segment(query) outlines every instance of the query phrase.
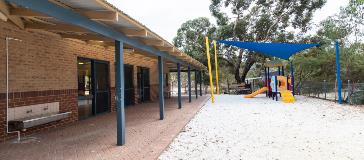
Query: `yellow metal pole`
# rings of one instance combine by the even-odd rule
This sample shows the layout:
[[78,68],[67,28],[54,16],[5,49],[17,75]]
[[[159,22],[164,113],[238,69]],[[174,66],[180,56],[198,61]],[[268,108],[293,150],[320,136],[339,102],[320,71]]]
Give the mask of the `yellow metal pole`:
[[215,76],[216,80],[216,92],[218,96],[220,92],[219,91],[219,82],[218,69],[218,65],[217,52],[216,41],[214,40],[213,42],[214,46],[214,50],[215,54],[214,52],[215,62],[215,66],[216,78]]
[[214,93],[213,86],[212,75],[211,66],[210,57],[210,53],[209,40],[207,36],[206,39],[206,49],[208,64],[209,74],[210,86],[210,90],[212,101],[213,104],[214,102]]

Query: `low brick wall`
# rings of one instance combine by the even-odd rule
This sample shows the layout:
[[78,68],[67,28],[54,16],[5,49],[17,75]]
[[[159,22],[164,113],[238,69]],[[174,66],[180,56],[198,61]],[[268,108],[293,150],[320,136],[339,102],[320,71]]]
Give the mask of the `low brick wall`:
[[[70,117],[57,122],[50,123],[27,129],[24,133],[23,131],[22,134],[29,134],[43,130],[47,130],[56,127],[65,125],[74,122],[78,120],[77,99],[78,94],[76,89],[68,89],[66,90],[53,90],[39,91],[21,92],[17,92],[9,93],[9,108],[25,106],[39,104],[55,102],[59,102],[59,108],[60,112],[67,112],[71,111],[72,113]],[[1,126],[0,131],[0,139],[5,140],[6,136],[6,94],[2,93],[0,96],[0,109],[1,117],[0,122]],[[16,136],[17,135],[13,134],[7,137],[8,138]]]

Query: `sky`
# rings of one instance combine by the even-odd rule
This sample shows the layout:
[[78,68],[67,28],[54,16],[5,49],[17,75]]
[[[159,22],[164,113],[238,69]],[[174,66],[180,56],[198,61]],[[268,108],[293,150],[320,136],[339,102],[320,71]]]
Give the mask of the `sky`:
[[[208,17],[211,21],[215,21],[211,15],[209,10],[210,0],[106,0],[110,3],[117,7],[125,13],[137,20],[162,37],[166,40],[171,42],[175,36],[179,27],[185,22],[192,19],[200,17]],[[348,4],[349,0],[328,0],[324,7],[319,10],[314,14],[313,21],[316,24],[330,16],[340,12],[340,7],[344,6]]]

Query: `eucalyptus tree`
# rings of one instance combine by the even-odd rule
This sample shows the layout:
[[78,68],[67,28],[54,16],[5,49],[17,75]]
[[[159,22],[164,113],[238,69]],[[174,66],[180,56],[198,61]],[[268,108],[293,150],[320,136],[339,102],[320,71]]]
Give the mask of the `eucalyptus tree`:
[[[267,42],[291,42],[294,40],[293,31],[297,33],[303,33],[309,30],[314,11],[322,7],[326,2],[326,0],[213,0],[210,6],[210,10],[212,14],[217,20],[218,27],[216,37],[222,39],[244,41]],[[223,47],[223,57],[234,69],[236,82],[239,83],[244,82],[247,74],[253,65],[257,62],[265,60],[265,56],[244,50],[230,47]]]
[[205,65],[207,65],[207,61],[205,51],[206,53],[205,42],[205,36],[212,37],[213,37],[216,29],[214,25],[210,23],[209,19],[204,17],[200,17],[192,20],[189,20],[182,24],[180,28],[178,29],[177,34],[173,41],[174,45],[180,49],[187,54],[198,60],[204,64]]

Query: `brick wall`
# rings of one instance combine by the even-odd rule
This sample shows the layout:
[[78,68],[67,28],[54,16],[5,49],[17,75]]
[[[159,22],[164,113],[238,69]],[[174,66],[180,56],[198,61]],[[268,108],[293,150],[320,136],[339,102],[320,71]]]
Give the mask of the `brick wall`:
[[[5,36],[21,39],[23,42],[10,41],[9,48],[9,79],[10,101],[10,107],[20,107],[26,105],[38,104],[52,102],[60,102],[60,111],[72,111],[73,115],[69,118],[56,123],[52,123],[30,129],[23,134],[33,133],[37,131],[52,128],[57,126],[64,125],[77,121],[78,116],[77,111],[77,57],[83,57],[106,61],[110,62],[111,104],[111,111],[115,111],[115,87],[114,50],[99,46],[91,46],[81,41],[61,38],[59,35],[43,31],[31,31],[21,30],[9,23],[0,21],[0,139],[4,139],[6,135],[5,125],[6,121],[6,106],[5,102],[6,82],[6,67]],[[137,71],[136,67],[139,66],[150,68],[151,97],[152,101],[157,99],[158,87],[157,60],[152,57],[147,57],[141,54],[135,53],[126,53],[124,60],[126,64],[134,65],[134,85],[137,89]],[[135,98],[138,98],[136,93]]]

